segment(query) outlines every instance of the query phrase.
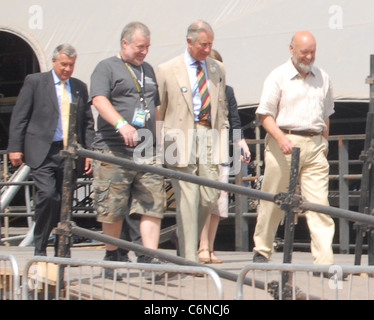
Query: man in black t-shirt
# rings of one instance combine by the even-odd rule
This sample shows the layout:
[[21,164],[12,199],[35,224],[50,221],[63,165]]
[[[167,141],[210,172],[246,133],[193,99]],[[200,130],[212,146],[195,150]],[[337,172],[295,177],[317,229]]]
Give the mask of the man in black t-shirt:
[[[124,27],[121,37],[121,50],[117,56],[111,57],[100,62],[95,69],[91,77],[91,90],[90,95],[92,104],[98,111],[96,135],[92,146],[98,152],[144,163],[156,165],[154,148],[156,144],[155,132],[157,116],[157,107],[159,103],[158,89],[153,69],[149,64],[144,61],[150,47],[150,33],[148,28],[140,22],[133,22]],[[140,172],[116,165],[94,160],[93,165],[94,185],[94,204],[98,214],[98,221],[102,222],[103,233],[113,237],[119,238],[124,218],[134,199],[141,207],[140,230],[143,246],[152,249],[158,249],[161,219],[163,215],[165,204],[165,197],[163,181],[162,177],[148,172]],[[105,260],[118,261],[118,248],[107,243]],[[105,270],[105,277],[113,278],[113,270]]]

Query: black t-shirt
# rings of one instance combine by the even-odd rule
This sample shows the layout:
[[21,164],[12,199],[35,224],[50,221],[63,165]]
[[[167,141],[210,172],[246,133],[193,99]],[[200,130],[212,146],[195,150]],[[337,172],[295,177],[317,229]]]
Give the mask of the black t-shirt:
[[[144,95],[150,115],[149,120],[145,122],[145,126],[141,128],[134,126],[138,129],[138,134],[141,139],[137,147],[148,149],[154,146],[156,140],[155,130],[156,126],[155,109],[160,103],[158,92],[158,88],[154,71],[151,65],[145,62],[140,66],[135,66],[128,63],[129,69],[120,58],[115,56],[104,60],[99,63],[91,76],[90,97],[91,102],[95,96],[104,96],[109,99],[113,106],[123,117],[131,125],[136,108],[141,108],[140,95],[130,70],[134,73],[136,80],[144,79]],[[133,153],[135,147],[129,147],[125,145],[123,137],[107,122],[98,114],[96,125],[96,132],[93,144],[93,148],[121,152]]]

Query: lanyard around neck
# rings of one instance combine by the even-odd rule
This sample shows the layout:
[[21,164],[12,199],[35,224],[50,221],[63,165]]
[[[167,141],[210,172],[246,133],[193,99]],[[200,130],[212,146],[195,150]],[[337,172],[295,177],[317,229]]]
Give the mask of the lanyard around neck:
[[142,65],[141,68],[141,80],[139,81],[136,76],[133,70],[128,64],[126,61],[125,64],[131,75],[133,79],[139,93],[144,93],[144,71]]
[[138,80],[133,70],[126,61],[125,62],[121,55],[120,54],[121,60],[122,60],[129,71],[132,77],[136,87],[139,94],[140,99],[141,107],[143,110],[148,110],[148,106],[146,102],[145,95],[144,76],[144,70],[142,65],[140,66],[141,68],[141,81]]
[[141,79],[140,81],[138,80],[136,75],[133,70],[129,65],[122,57],[120,54],[121,60],[122,60],[129,71],[132,77],[138,92],[141,96],[144,96],[144,70],[142,66],[140,66],[141,68]]

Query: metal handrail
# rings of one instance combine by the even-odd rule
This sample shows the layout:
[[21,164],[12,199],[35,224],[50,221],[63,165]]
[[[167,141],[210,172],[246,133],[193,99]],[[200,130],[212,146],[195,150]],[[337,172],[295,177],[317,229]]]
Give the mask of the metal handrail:
[[[161,176],[182,180],[226,191],[243,195],[267,201],[277,202],[278,195],[265,192],[240,186],[208,179],[197,176],[179,172],[170,169],[144,164],[138,164],[129,160],[101,154],[85,149],[78,145],[77,144],[76,149],[77,155],[111,163],[131,168],[135,170],[152,172]],[[311,210],[332,215],[332,216],[370,225],[374,225],[374,216],[369,215],[349,210],[345,210],[338,208],[334,208],[313,203],[306,202],[305,199],[301,199],[300,206],[300,210]]]

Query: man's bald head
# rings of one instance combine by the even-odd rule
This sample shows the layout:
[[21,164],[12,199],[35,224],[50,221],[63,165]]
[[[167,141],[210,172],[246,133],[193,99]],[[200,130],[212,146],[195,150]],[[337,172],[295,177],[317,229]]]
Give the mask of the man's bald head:
[[291,46],[298,46],[307,44],[316,46],[316,42],[315,38],[311,32],[304,30],[299,30],[301,31],[297,31],[293,36],[291,42]]

